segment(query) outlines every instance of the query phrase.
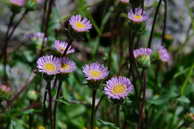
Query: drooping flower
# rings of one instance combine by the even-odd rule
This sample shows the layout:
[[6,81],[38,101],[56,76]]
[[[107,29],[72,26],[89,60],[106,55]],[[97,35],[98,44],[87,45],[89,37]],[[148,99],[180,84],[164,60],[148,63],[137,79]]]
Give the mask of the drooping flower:
[[129,0],[120,0],[120,2],[127,4],[129,3]]
[[112,99],[118,99],[116,100],[123,99],[128,96],[129,93],[132,92],[133,88],[133,86],[131,82],[128,78],[120,76],[118,77],[113,77],[109,80],[106,83],[106,87],[105,85],[104,91],[107,96]]
[[148,48],[138,48],[140,49],[135,49],[133,52],[135,58],[137,58],[141,56],[150,56],[152,53],[152,49]]
[[139,8],[137,8],[130,10],[128,13],[128,18],[132,21],[136,23],[138,23],[146,21],[148,18],[147,14],[146,13],[143,9]]
[[10,0],[11,3],[17,6],[24,6],[24,5],[26,1],[27,0]]
[[[62,54],[64,53],[68,45],[68,43],[63,41],[56,40],[54,45],[56,50]],[[74,53],[75,51],[76,50],[71,47],[73,46],[69,46],[68,50],[67,50],[66,54]]]
[[160,46],[160,48],[158,50],[159,57],[161,61],[165,62],[169,62],[171,59],[171,57],[167,50],[167,49],[162,46]]
[[69,21],[69,23],[75,31],[80,32],[85,32],[89,31],[92,27],[92,26],[90,22],[87,18],[83,18],[79,15],[74,15],[76,16],[72,16]]
[[60,64],[60,59],[51,55],[49,56],[43,56],[38,59],[37,63],[37,67],[40,73],[41,72],[45,73],[49,75],[54,75],[60,72],[61,62]]
[[92,64],[88,64],[83,67],[83,71],[87,80],[93,80],[95,81],[104,79],[108,76],[108,72],[109,73],[107,68],[103,65],[98,63],[90,63]]
[[73,72],[76,68],[76,67],[75,63],[71,60],[67,58],[63,57],[62,59],[61,57],[61,64],[60,73],[68,73]]

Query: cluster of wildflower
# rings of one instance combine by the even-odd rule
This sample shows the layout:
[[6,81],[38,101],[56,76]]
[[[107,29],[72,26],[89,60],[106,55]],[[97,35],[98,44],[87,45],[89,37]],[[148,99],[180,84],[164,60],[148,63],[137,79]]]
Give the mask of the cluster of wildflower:
[[[128,78],[120,76],[116,77],[113,77],[109,80],[106,83],[104,90],[106,96],[107,94],[108,98],[120,100],[121,99],[123,99],[128,96],[128,94],[132,91],[133,87],[130,80]],[[90,63],[92,64],[88,64],[83,67],[83,73],[84,73],[87,80],[94,81],[99,81],[105,79],[108,75],[109,74],[108,70],[104,65],[97,63]]]
[[[37,63],[37,67],[39,71],[40,72],[41,72],[45,73],[49,75],[64,74],[72,72],[76,69],[76,66],[74,62],[68,58],[66,57],[56,57],[52,55],[47,55],[49,56],[43,56],[38,59]],[[72,53],[72,52],[71,48],[70,50],[67,50],[67,54]],[[66,49],[67,46],[63,46],[66,47],[63,49]],[[55,49],[58,50],[58,48]],[[62,50],[58,51],[61,52],[61,51]]]
[[150,64],[150,56],[152,55],[156,55],[156,59],[161,61],[165,63],[168,63],[171,59],[171,57],[167,50],[167,49],[162,46],[160,46],[158,50],[157,48],[157,50],[153,52],[152,49],[148,48],[143,48],[135,49],[133,52],[134,58],[136,58],[138,62],[139,63],[143,65],[144,66],[149,66]]
[[[63,56],[76,52],[75,51],[75,49],[65,41],[56,40],[54,43],[54,46],[57,52],[61,54],[61,57],[57,57],[52,55],[43,56],[38,59],[37,62],[37,67],[39,71],[48,75],[64,74],[72,72],[76,69],[76,66],[74,62],[68,58]],[[70,18],[69,23],[73,29],[74,30],[77,32],[85,32],[89,31],[92,27],[89,20],[87,18],[83,18],[79,15],[75,15]],[[44,35],[41,33],[36,33],[38,34],[31,36],[35,39],[40,39],[44,38]]]

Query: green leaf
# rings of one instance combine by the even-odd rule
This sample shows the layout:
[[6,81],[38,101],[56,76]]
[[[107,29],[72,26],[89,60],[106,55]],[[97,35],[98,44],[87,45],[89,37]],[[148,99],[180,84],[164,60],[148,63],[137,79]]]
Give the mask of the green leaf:
[[176,100],[183,104],[189,104],[190,102],[190,101],[186,96],[182,96],[180,97]]
[[101,120],[98,120],[99,124],[102,126],[107,126],[111,128],[112,129],[120,129],[113,123]]

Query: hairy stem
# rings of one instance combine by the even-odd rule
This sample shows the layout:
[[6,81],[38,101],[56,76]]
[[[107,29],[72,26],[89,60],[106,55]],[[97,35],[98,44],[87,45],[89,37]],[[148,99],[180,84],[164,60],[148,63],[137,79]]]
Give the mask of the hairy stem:
[[144,124],[145,116],[145,112],[144,114],[145,109],[144,108],[145,102],[146,88],[146,72],[147,71],[143,70],[143,86],[141,90],[140,96],[140,100],[139,113],[139,118],[138,129],[144,129],[145,127],[145,122]]
[[49,110],[49,114],[50,124],[51,129],[53,129],[53,122],[52,109],[52,96],[51,91],[52,93],[51,88],[51,81],[50,80],[46,83],[48,83],[47,87],[48,85],[48,91],[49,97],[48,101],[49,105],[48,106]]
[[60,80],[58,85],[57,92],[55,100],[53,114],[54,118],[53,123],[54,129],[56,129],[56,118],[57,106],[58,102],[57,101],[60,96],[62,83],[62,80]]
[[92,96],[92,107],[91,120],[91,129],[95,129],[95,119],[96,115],[95,106],[96,94],[97,90],[95,89],[93,89]]
[[52,12],[52,7],[54,4],[55,0],[49,0],[51,1],[48,0],[49,4],[48,2],[48,10],[46,14],[46,9],[47,3],[46,2],[48,1],[45,1],[45,3],[44,7],[45,5],[44,10],[44,16],[43,17],[45,16],[47,18],[42,18],[45,19],[42,21],[46,23],[45,24],[44,23],[45,27],[43,27],[44,31],[44,36],[41,48],[39,56],[40,55],[44,54],[43,53],[43,51],[45,46],[46,40],[45,42],[45,37],[48,37],[48,31],[49,23]]

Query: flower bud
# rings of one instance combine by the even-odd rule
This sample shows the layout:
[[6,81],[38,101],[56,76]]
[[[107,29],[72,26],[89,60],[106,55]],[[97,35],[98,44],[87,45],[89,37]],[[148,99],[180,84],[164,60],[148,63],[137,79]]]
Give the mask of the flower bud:
[[27,95],[29,99],[34,101],[38,99],[38,95],[36,91],[35,90],[31,90],[29,91],[28,91]]
[[145,55],[143,56],[139,56],[141,57],[137,58],[137,62],[143,67],[147,67],[146,68],[150,66],[151,65],[150,56]]
[[11,95],[11,88],[5,85],[0,85],[0,98],[3,99],[9,99]]
[[138,65],[139,63],[141,67],[146,67],[146,68],[150,66],[151,62],[150,64],[151,60],[150,62],[150,55],[152,54],[152,50],[149,48],[139,48],[141,49],[137,49],[133,51],[134,56],[138,63]]
[[154,52],[153,55],[153,59],[157,61],[160,61],[165,63],[169,63],[171,61],[171,57],[169,53],[166,48],[165,48],[162,46],[161,46],[157,49],[158,50]]

